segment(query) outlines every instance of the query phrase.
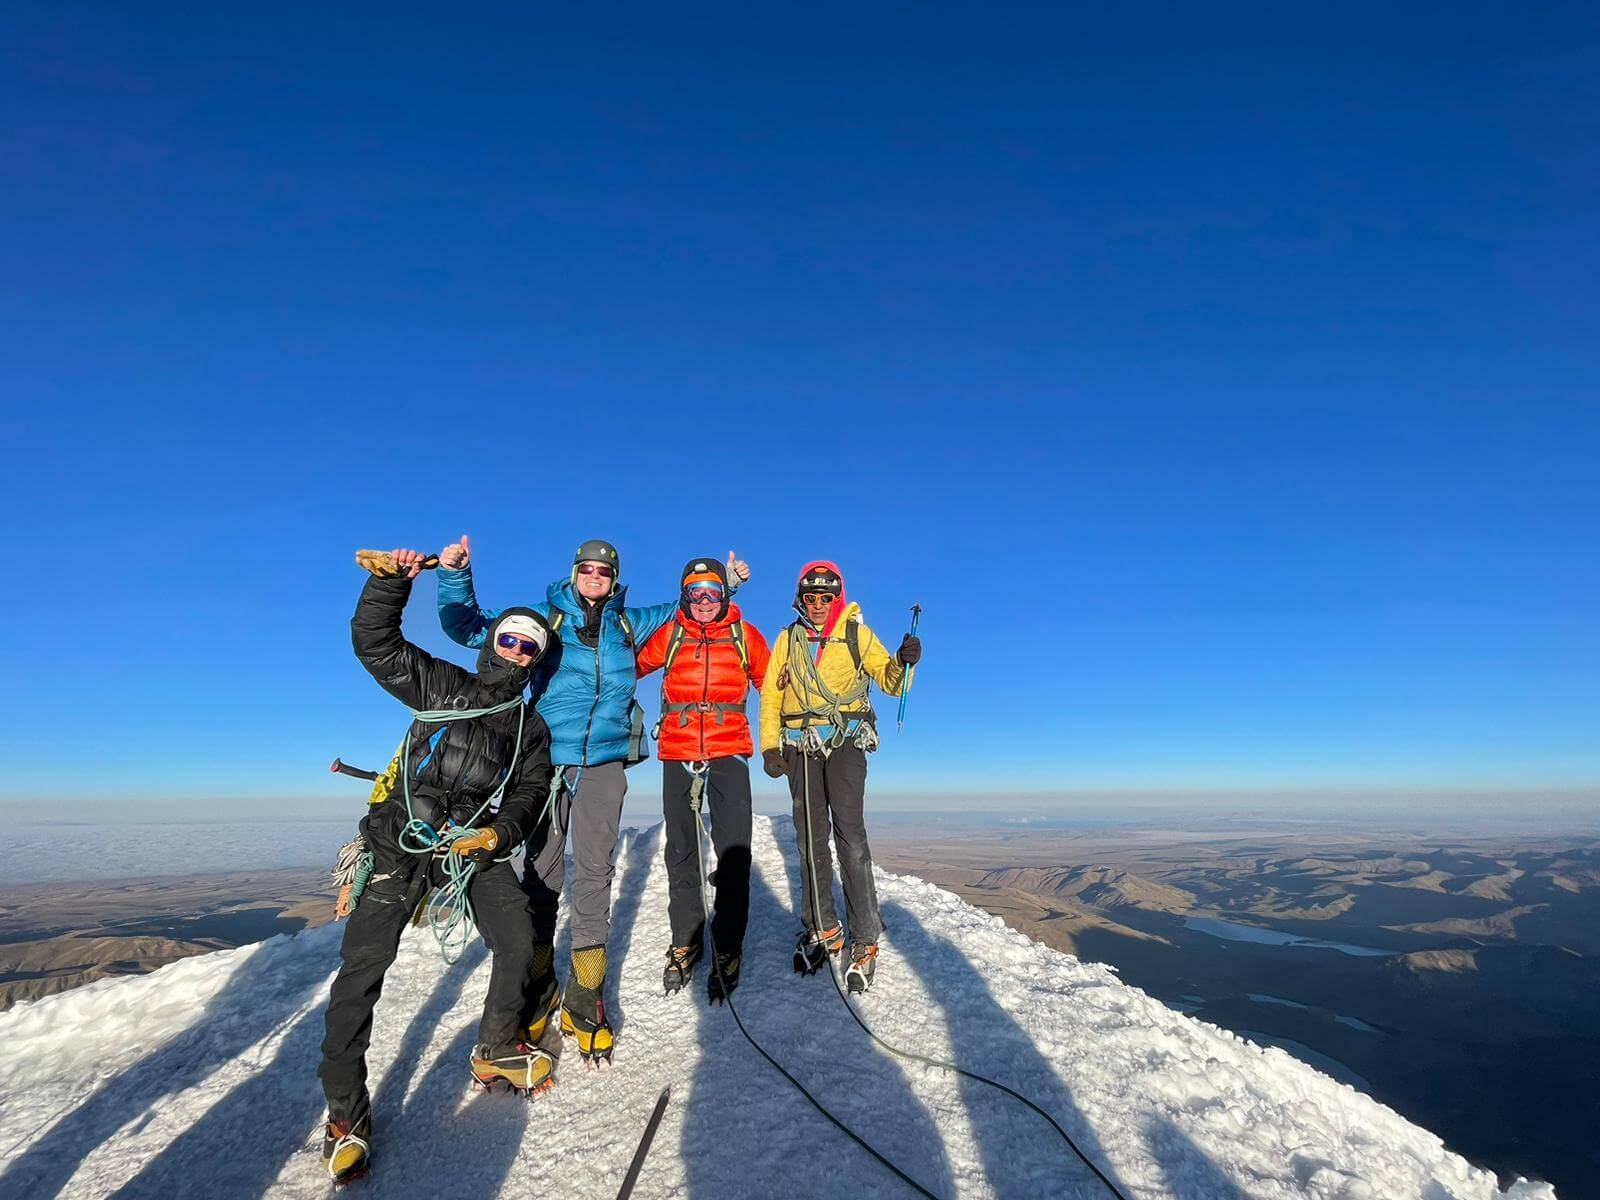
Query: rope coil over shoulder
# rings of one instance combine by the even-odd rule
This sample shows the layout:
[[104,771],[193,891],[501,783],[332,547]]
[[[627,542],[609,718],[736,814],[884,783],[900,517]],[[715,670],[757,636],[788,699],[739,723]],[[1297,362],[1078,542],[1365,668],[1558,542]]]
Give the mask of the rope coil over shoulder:
[[813,660],[805,631],[799,621],[790,625],[787,632],[788,646],[787,668],[794,672],[807,710],[797,715],[802,721],[801,728],[784,730],[784,739],[799,745],[803,753],[827,755],[849,742],[868,752],[877,749],[879,742],[875,727],[875,716],[868,701],[870,682],[865,673],[859,646],[859,623],[852,618],[846,625],[844,641],[850,651],[855,670],[851,685],[842,692],[835,692],[822,677],[818,661]]
[[[516,740],[511,760],[498,785],[465,823],[457,823],[446,816],[444,829],[438,830],[415,815],[410,790],[410,729],[403,738],[400,751],[402,789],[407,819],[397,841],[406,853],[439,857],[444,882],[429,895],[417,920],[428,925],[447,964],[456,962],[471,939],[476,923],[467,892],[479,865],[451,851],[451,844],[472,832],[478,822],[500,799],[520,761],[526,709],[521,693],[503,703],[480,709],[410,710],[414,721],[429,724],[471,720],[504,712],[515,706],[519,708]],[[509,861],[517,847],[509,847],[495,862]]]

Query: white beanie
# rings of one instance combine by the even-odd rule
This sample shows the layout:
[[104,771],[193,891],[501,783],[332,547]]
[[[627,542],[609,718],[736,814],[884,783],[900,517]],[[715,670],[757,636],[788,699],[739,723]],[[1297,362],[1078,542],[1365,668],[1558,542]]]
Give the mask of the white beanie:
[[507,633],[515,635],[536,643],[541,652],[545,649],[548,639],[548,629],[529,616],[521,614],[512,614],[503,618],[495,627],[495,637]]

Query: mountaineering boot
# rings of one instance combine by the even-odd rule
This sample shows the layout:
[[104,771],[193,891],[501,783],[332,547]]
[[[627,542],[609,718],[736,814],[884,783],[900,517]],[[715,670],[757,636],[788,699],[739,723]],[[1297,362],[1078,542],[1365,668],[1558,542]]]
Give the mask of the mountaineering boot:
[[526,1012],[532,1013],[520,1039],[530,1046],[537,1046],[546,1033],[551,1015],[555,1013],[560,1003],[560,993],[555,972],[553,946],[539,944],[535,949],[531,967],[527,994],[529,1002]]
[[840,953],[844,946],[844,931],[841,925],[836,924],[828,929],[817,933],[803,928],[798,938],[794,956],[794,970],[801,975],[812,975],[826,964],[827,956]]
[[371,1124],[369,1116],[353,1124],[347,1120],[330,1121],[325,1125],[322,1155],[322,1163],[336,1186],[346,1184],[365,1174],[370,1164],[370,1150]]
[[573,950],[571,968],[562,1004],[560,1028],[563,1035],[575,1038],[580,1054],[586,1065],[595,1069],[612,1061],[613,1033],[605,1017],[603,993],[606,965],[606,950],[603,944]]
[[712,1004],[724,1002],[738,985],[741,957],[739,952],[719,952],[715,956],[715,967],[708,977],[708,1001]]
[[514,1094],[530,1097],[553,1086],[553,1058],[544,1051],[520,1042],[513,1045],[494,1049],[481,1045],[474,1049],[471,1059],[471,1070],[474,1088],[487,1092],[492,1091],[497,1083],[503,1080]]
[[867,943],[857,942],[852,944],[849,967],[846,972],[847,989],[850,994],[861,994],[870,989],[875,975],[875,965],[878,954],[878,947],[876,943]]
[[686,986],[692,978],[693,971],[702,954],[702,946],[698,942],[693,945],[685,947],[676,946],[670,947],[666,954],[667,962],[663,975],[664,995],[670,995],[676,993]]

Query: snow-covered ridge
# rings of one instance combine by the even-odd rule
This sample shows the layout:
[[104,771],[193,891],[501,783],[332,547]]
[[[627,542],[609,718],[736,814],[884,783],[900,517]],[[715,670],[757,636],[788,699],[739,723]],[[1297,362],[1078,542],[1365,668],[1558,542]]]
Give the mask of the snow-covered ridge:
[[[887,1040],[994,1076],[1047,1108],[1130,1199],[1311,1197],[1317,1200],[1554,1200],[1548,1184],[1520,1183],[1505,1192],[1421,1127],[1290,1057],[1176,1013],[1096,966],[1039,945],[947,892],[916,879],[877,874],[887,930],[875,990],[860,1003],[866,1019]],[[468,1093],[466,1063],[488,975],[481,941],[455,967],[445,967],[425,932],[408,931],[379,1006],[370,1061],[376,1117],[374,1172],[347,1194],[613,1197],[657,1093],[670,1082],[674,1096],[635,1194],[680,1197],[899,1195],[907,1191],[827,1124],[744,1043],[727,1012],[706,1008],[701,973],[691,993],[663,999],[659,979],[668,932],[659,827],[626,834],[618,855],[611,998],[618,1034],[615,1068],[590,1074],[566,1057],[554,1091],[531,1102]],[[0,1197],[326,1197],[329,1186],[311,1141],[322,1114],[316,1069],[323,1003],[343,927],[335,926],[180,962],[143,977],[110,979],[0,1013]],[[851,1022],[826,978],[798,979],[789,966],[800,882],[790,823],[757,817],[750,935],[737,1002],[749,1029],[835,1112],[939,1196],[1102,1197],[1107,1194],[1038,1117],[988,1087],[884,1055]]]

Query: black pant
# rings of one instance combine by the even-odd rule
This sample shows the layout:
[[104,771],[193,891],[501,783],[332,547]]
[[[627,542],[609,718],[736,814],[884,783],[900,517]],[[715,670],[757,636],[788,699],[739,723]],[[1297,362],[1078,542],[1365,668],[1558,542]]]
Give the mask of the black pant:
[[[837,852],[846,905],[850,940],[876,943],[882,928],[864,819],[864,798],[867,770],[866,751],[852,744],[847,744],[826,755],[801,755],[793,745],[785,745],[784,755],[801,858],[804,923],[811,930],[827,929],[838,923],[832,889],[832,865],[829,846],[830,823]],[[812,844],[807,846],[807,820],[805,800],[809,788]],[[813,911],[813,869],[820,913]]]
[[[752,824],[752,804],[748,761],[740,756],[711,759],[704,796],[717,863],[711,877],[715,886],[713,937],[717,951],[724,954],[740,952],[748,919]],[[663,807],[666,832],[664,855],[669,884],[669,918],[674,946],[698,945],[704,933],[704,914],[696,841],[700,835],[690,800],[692,778],[684,763],[663,761]]]
[[[397,954],[399,939],[430,879],[438,881],[432,858],[402,853],[394,840],[398,825],[391,801],[374,810],[362,823],[363,834],[374,857],[373,876],[347,924],[341,946],[342,964],[329,993],[322,1063],[318,1071],[326,1095],[330,1119],[357,1123],[370,1114],[365,1053],[370,1041],[374,1009],[381,993],[384,975]],[[478,869],[467,891],[479,930],[492,955],[491,976],[477,1040],[496,1051],[516,1042],[533,951],[533,921],[528,901],[509,863],[497,863]]]

